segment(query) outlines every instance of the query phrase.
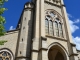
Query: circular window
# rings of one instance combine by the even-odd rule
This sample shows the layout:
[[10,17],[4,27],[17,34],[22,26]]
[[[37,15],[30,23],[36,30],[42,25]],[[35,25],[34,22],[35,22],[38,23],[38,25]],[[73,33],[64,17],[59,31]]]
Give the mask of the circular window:
[[11,52],[5,49],[1,50],[0,51],[0,60],[13,60],[13,57]]

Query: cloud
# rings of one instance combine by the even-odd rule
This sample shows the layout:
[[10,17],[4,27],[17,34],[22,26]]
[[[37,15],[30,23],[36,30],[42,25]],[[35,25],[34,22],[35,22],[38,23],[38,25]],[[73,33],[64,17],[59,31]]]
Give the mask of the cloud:
[[71,14],[67,13],[67,16],[71,18],[73,17]]
[[80,23],[80,19],[76,19],[74,23]]
[[73,33],[78,29],[80,28],[75,24],[79,23],[80,20],[78,19],[77,19],[74,21],[73,21],[69,19],[69,20],[70,25],[71,33]]
[[10,26],[9,30],[13,30],[16,29],[12,26]]
[[72,33],[73,33],[80,28],[76,25],[76,24],[80,22],[80,19],[75,19],[75,21],[71,20],[70,19],[70,18],[74,18],[71,14],[67,13],[69,21],[71,32]]
[[[76,24],[80,23],[80,19],[75,19],[75,21],[69,19],[70,26],[71,32],[72,34],[76,32],[76,29],[77,31],[80,27],[76,25]],[[73,41],[76,45],[76,47],[79,51],[80,49],[80,37],[78,36],[74,37],[73,35],[72,37]],[[74,17],[70,14],[68,14],[68,19],[69,17],[72,18]]]
[[78,37],[72,37],[75,44],[76,44],[76,47],[79,51],[80,49],[80,37],[76,36]]

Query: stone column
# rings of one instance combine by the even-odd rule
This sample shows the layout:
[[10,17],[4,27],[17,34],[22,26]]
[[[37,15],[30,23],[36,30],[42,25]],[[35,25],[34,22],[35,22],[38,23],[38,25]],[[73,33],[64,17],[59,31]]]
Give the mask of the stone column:
[[44,4],[44,0],[40,0],[40,29],[41,27],[40,35],[44,37],[45,37],[45,17]]
[[[18,50],[17,53],[18,51],[17,56],[16,60],[30,60],[31,44],[32,32],[32,19],[33,11],[33,7],[32,3],[26,3],[25,6],[22,17],[21,18],[21,25],[19,38],[19,42],[18,45],[19,43],[18,48]],[[15,38],[15,37],[14,36],[14,38]]]
[[40,34],[39,39],[40,37],[39,44],[39,55],[38,53],[39,57],[39,60],[48,60],[47,51],[47,39],[45,37],[45,15],[44,4],[44,0],[39,0],[39,5],[40,7],[39,8],[40,12],[39,10],[40,14],[39,16],[41,17],[39,17],[40,21],[39,20],[40,26],[39,27],[40,31],[38,32],[40,33],[39,36]]
[[45,15],[44,4],[44,0],[40,0],[40,35],[39,48],[39,60],[48,60],[47,49],[47,38],[45,36]]
[[40,27],[39,23],[40,19],[39,21],[40,15],[39,17],[40,14],[39,9],[40,11],[39,1],[41,0],[37,0],[33,1],[35,3],[34,16],[34,35],[32,41],[32,49],[31,56],[31,60],[38,60],[38,56],[39,48],[39,34],[40,29],[39,25]]

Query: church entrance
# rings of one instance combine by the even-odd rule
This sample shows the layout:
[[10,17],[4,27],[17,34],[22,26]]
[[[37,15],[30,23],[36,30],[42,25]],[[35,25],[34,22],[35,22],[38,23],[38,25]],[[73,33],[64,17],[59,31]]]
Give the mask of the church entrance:
[[64,60],[64,59],[63,55],[59,52],[58,52],[55,58],[55,60]]
[[56,45],[52,47],[51,47],[48,52],[48,60],[68,60],[64,57],[66,56],[64,52],[61,48],[62,47],[60,47]]

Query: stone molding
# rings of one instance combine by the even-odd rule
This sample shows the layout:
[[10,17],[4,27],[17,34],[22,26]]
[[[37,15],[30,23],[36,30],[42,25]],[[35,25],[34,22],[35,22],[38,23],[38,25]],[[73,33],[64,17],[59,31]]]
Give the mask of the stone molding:
[[75,53],[73,53],[69,55],[69,57],[73,56],[77,56],[79,54]]
[[32,50],[32,52],[40,52],[42,50],[46,50],[47,51],[49,49],[45,48],[41,48],[38,50]]
[[76,44],[72,43],[70,43],[72,47],[73,45],[75,48]]
[[68,42],[68,40],[64,38],[61,38],[52,36],[46,35],[46,37],[51,38],[58,39],[59,40]]
[[42,36],[41,36],[41,40],[45,40],[46,42],[47,38]]
[[44,1],[45,3],[53,5],[60,8],[62,7],[59,5],[57,5],[53,3],[46,1]]

